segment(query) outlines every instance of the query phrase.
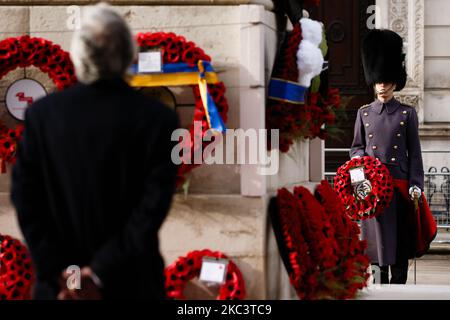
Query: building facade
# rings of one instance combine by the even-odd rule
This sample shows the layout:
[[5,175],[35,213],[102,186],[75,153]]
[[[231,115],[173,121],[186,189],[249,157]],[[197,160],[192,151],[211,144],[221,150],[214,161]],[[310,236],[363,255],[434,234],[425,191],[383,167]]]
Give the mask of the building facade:
[[[288,153],[280,156],[280,171],[274,176],[258,175],[258,165],[203,165],[192,172],[187,195],[181,192],[176,195],[171,212],[161,231],[161,249],[167,264],[191,250],[208,248],[222,251],[233,259],[244,274],[249,299],[290,298],[292,294],[286,274],[280,260],[267,214],[268,199],[282,186],[304,185],[311,188],[323,178],[325,169],[324,142],[319,140],[303,140],[297,142]],[[213,65],[227,88],[226,95],[230,106],[227,127],[232,128],[265,128],[265,101],[267,85],[276,53],[277,39],[277,22],[271,0],[189,0],[159,1],[145,0],[111,1],[129,22],[134,33],[164,31],[182,35],[204,49],[212,58]],[[450,70],[450,24],[450,20],[446,17],[450,4],[447,0],[377,0],[377,26],[391,29],[399,33],[407,43],[407,70],[409,76],[407,86],[398,96],[401,101],[414,106],[418,112],[421,124],[420,130],[423,148],[429,150],[450,150]],[[0,0],[0,39],[27,34],[48,39],[69,51],[72,32],[70,19],[74,11],[68,10],[68,5],[85,5],[92,1],[33,1],[16,1]],[[9,173],[0,176],[0,233],[21,237],[9,199]],[[15,69],[0,80],[0,96],[2,100],[9,85],[16,80],[26,77],[35,79],[42,83],[49,92],[55,89],[50,79],[35,68]],[[190,89],[170,88],[175,97],[177,111],[184,126],[192,120],[194,100]],[[425,156],[425,165],[450,166],[450,159],[430,153]],[[15,123],[6,110],[4,102],[0,100],[0,119],[11,126]],[[209,297],[194,283],[188,288],[191,297]]]

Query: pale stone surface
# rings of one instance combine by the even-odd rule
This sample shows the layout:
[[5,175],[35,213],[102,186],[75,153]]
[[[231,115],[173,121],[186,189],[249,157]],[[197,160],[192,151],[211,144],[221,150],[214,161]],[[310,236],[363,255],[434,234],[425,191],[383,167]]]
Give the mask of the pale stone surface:
[[[423,143],[433,148],[437,147],[441,145],[438,140],[448,141],[450,134],[450,129],[447,124],[450,120],[449,113],[447,109],[450,102],[450,91],[447,90],[450,86],[450,62],[449,64],[450,50],[449,42],[450,36],[450,21],[448,17],[450,2],[445,0],[428,0],[424,2],[425,6],[425,82],[424,111],[424,115],[425,125],[421,126],[420,131],[421,137],[425,137]],[[429,165],[435,163],[442,163],[441,155],[423,155]],[[444,150],[448,150],[448,142],[445,142],[446,146]]]
[[69,28],[72,25],[67,23],[71,21],[71,14],[67,6],[30,6],[30,19],[29,23],[31,31],[40,33],[47,32],[70,32],[74,30]]
[[426,0],[425,3],[426,6],[425,11],[425,26],[435,26],[450,25],[450,22],[448,14],[450,11],[450,2],[447,0]]
[[211,26],[239,24],[239,7],[235,6],[205,6],[203,7],[193,6],[121,6],[116,8],[126,19],[133,29],[141,29],[145,28],[149,31],[159,30],[169,28],[176,26],[185,27],[195,27],[199,26],[208,28]]
[[[22,68],[16,68],[8,73],[0,79],[0,88],[5,88],[5,90],[15,81],[24,77],[24,69]],[[4,92],[0,92],[3,94],[2,97],[4,96]]]
[[229,107],[227,115],[228,121],[227,119],[226,127],[230,129],[233,128],[239,128],[240,126],[240,92],[241,88],[228,87],[227,83],[225,81],[226,90],[225,95],[227,99],[228,105]]
[[[263,254],[262,242],[264,237],[266,216],[264,199],[258,198],[247,198],[236,195],[188,195],[186,199],[181,195],[176,195],[169,215],[163,226],[161,234],[163,251],[180,250],[180,239],[183,239],[183,245],[188,249],[197,249],[205,246],[216,247],[219,251],[224,249],[230,254]],[[172,236],[177,233],[177,237]]]
[[362,300],[450,300],[450,286],[438,285],[407,285],[376,285],[365,289],[358,295],[357,299]]
[[432,58],[434,59],[429,59],[425,60],[425,89],[444,89],[450,87],[450,60],[446,59],[438,59]]
[[304,182],[309,180],[309,140],[302,139],[295,142],[287,153],[280,153],[280,168],[278,174],[268,177],[269,185],[269,190],[275,190],[286,185],[301,184]]
[[42,72],[42,71],[35,67],[27,67],[25,73],[26,71],[26,77],[29,78],[33,79],[37,81],[43,85],[47,92],[48,93],[50,93],[56,90],[56,85],[55,87],[54,83],[47,74]]
[[424,124],[419,127],[419,133],[422,141],[426,138],[442,139],[444,141],[450,137],[450,124],[446,123],[442,123],[436,122],[437,123],[429,122],[431,123]]
[[[439,173],[442,167],[450,168],[450,139],[443,140],[439,140],[426,138],[427,139],[422,139],[422,154],[424,165],[424,171],[427,173],[430,167],[435,167]],[[438,177],[433,181],[440,186],[442,181],[443,177]],[[435,153],[432,151],[448,151],[448,153]]]
[[219,165],[221,164],[209,165],[203,164],[203,165],[193,170],[190,176],[189,194],[240,194],[240,165]]
[[[193,6],[115,6],[114,8],[122,15],[130,25],[132,30],[136,30],[145,29],[149,32],[177,27],[198,27],[208,28],[212,25],[230,25],[239,23],[238,7],[230,6],[207,6],[203,7]],[[72,24],[67,23],[72,21],[73,13],[69,11],[67,6],[32,6],[30,9],[30,29],[40,32],[59,30],[64,31],[71,31]],[[85,7],[80,7],[82,13]]]
[[56,44],[60,45],[63,50],[68,51],[70,50],[70,46],[73,33],[73,32],[68,31],[52,32],[48,31],[44,32],[36,32],[32,30],[31,29],[30,36],[35,37],[40,37],[53,42],[55,44]]
[[0,175],[0,194],[3,193],[8,193],[10,192],[11,180],[11,169],[10,165],[7,165],[7,173],[1,174]]
[[6,6],[4,7],[0,7],[0,18],[1,16],[0,32],[5,32],[24,33],[29,30],[29,8],[25,6]]
[[9,197],[9,193],[0,192],[0,234],[6,234],[14,237],[20,239],[24,239],[20,231],[15,214],[15,211],[12,206]]
[[6,106],[4,102],[0,102],[0,121],[5,125],[10,128],[12,128],[16,126],[19,122],[14,118],[11,115],[7,110]]
[[443,90],[441,91],[429,91],[425,92],[425,103],[424,103],[426,107],[424,117],[425,115],[425,122],[450,122],[450,91]]
[[[265,116],[264,112],[265,94],[264,88],[258,88],[252,89],[243,87],[240,91],[240,127],[245,130],[250,129],[260,129],[265,128],[265,121],[264,123]],[[241,194],[248,196],[260,196],[266,194],[266,184],[267,176],[261,175],[259,174],[260,166],[256,164],[243,164],[241,167]]]
[[265,27],[265,54],[264,52],[265,58],[265,80],[266,86],[268,85],[274,64],[277,51],[277,33],[275,29],[276,25],[274,21],[275,17],[273,13],[266,13],[265,18],[266,18]]
[[325,165],[325,154],[324,150],[325,146],[325,141],[318,138],[314,138],[316,139],[309,140],[309,180],[312,181],[319,182],[324,179]]
[[[253,4],[263,5],[268,10],[273,9],[273,2],[270,0],[132,0],[133,4],[140,5],[199,5],[203,6],[207,5],[212,6]],[[96,3],[98,1],[88,0],[0,0],[0,4],[7,5],[41,5],[45,4],[54,5],[83,5]],[[116,5],[126,5],[130,4],[130,0],[110,0],[109,3]]]
[[416,285],[441,285],[450,286],[450,277],[448,276],[450,273],[450,255],[436,255],[430,254],[422,257],[423,258],[416,259],[416,265],[414,265],[414,261],[410,260],[408,272],[408,284],[414,284],[414,274],[416,274]]
[[429,28],[425,28],[425,40],[426,38],[425,47],[425,56],[428,57],[432,56],[439,57],[444,57],[449,56],[450,50],[450,27],[442,26],[437,27]]

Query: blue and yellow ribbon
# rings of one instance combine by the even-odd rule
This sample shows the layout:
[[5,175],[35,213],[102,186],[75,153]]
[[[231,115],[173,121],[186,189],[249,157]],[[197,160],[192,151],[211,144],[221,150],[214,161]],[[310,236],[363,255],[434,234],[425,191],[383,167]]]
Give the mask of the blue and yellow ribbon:
[[225,125],[211,96],[208,91],[207,82],[206,78],[204,61],[200,60],[198,63],[199,75],[198,79],[198,83],[200,94],[206,114],[209,127],[214,131],[223,133],[226,129]]
[[272,78],[269,83],[268,98],[274,100],[276,100],[293,104],[304,104],[305,94],[306,88],[302,86],[295,82],[276,78]]
[[137,65],[133,65],[130,71],[134,75],[129,82],[130,86],[135,87],[148,87],[171,86],[198,85],[203,106],[204,107],[209,127],[214,131],[223,133],[226,129],[226,127],[215,104],[213,99],[208,91],[207,83],[213,84],[220,82],[218,77],[213,68],[209,62],[200,60],[196,66],[190,66],[185,63],[178,63],[164,64],[163,69],[161,73],[139,73]]
[[[198,83],[198,79],[199,71],[198,66],[190,66],[186,63],[173,63],[169,64],[164,64],[163,69],[161,73],[139,73],[137,65],[132,65],[130,72],[134,75],[129,83],[134,87],[148,87],[171,86],[194,85]],[[204,64],[206,81],[213,84],[220,82],[218,77],[210,63],[205,61]]]

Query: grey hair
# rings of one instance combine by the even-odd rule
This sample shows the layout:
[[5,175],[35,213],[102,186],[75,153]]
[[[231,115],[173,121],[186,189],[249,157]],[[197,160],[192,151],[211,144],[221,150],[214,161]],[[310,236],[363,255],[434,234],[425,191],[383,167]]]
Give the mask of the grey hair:
[[80,30],[75,31],[72,41],[70,52],[71,57],[74,64],[77,77],[80,82],[88,84],[101,79],[110,79],[124,76],[127,70],[133,61],[136,53],[136,46],[135,41],[125,20],[107,4],[101,3],[94,6],[86,7],[83,11]]

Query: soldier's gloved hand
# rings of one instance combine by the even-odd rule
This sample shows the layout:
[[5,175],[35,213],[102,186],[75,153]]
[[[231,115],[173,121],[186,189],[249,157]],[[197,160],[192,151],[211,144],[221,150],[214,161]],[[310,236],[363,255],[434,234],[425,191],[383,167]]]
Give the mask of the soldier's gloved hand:
[[355,186],[355,193],[359,199],[363,199],[369,195],[372,191],[372,187],[370,181],[366,180],[362,182]]
[[411,200],[418,199],[420,198],[422,192],[420,188],[416,186],[413,186],[409,188],[409,193]]

